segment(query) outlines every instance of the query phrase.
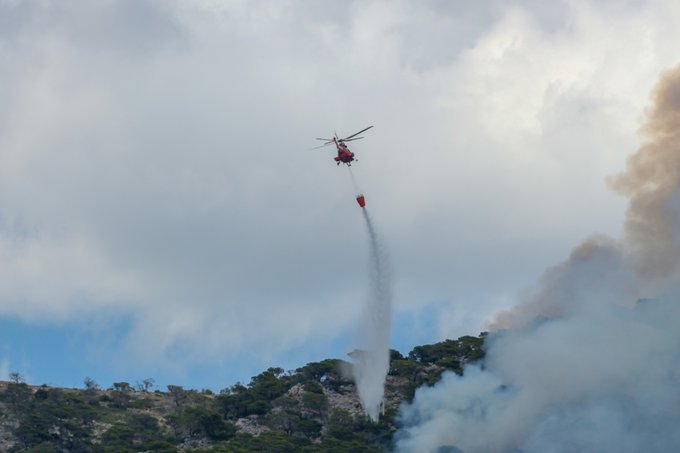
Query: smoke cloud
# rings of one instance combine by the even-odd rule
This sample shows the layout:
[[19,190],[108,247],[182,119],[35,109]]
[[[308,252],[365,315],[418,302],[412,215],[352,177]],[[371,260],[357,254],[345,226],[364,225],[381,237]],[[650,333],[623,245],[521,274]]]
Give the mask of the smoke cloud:
[[491,322],[484,369],[468,367],[464,376],[447,375],[436,387],[419,389],[412,405],[402,408],[401,417],[403,428],[397,437],[398,451],[411,452],[461,451],[468,452],[569,452],[574,451],[661,452],[676,451],[680,443],[680,340],[679,223],[680,217],[680,66],[664,73],[654,90],[646,124],[640,129],[646,141],[628,160],[625,172],[609,181],[613,189],[630,199],[621,240],[595,236],[576,247],[566,261],[547,270],[533,289],[524,294],[514,308],[497,314]]
[[362,404],[367,415],[374,421],[378,420],[383,401],[385,380],[389,367],[389,343],[391,326],[392,281],[388,257],[386,251],[377,234],[367,210],[362,209],[370,243],[370,291],[361,321],[359,336],[360,347],[351,354],[354,361],[352,370]]

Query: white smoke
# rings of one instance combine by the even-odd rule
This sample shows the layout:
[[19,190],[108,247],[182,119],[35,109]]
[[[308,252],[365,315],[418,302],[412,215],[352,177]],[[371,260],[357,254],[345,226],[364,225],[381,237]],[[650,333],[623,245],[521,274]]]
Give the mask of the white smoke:
[[653,103],[644,131],[649,139],[629,160],[626,172],[611,183],[615,189],[630,198],[623,239],[619,241],[601,237],[589,239],[575,249],[564,263],[547,270],[534,291],[527,293],[513,309],[498,314],[489,326],[496,331],[487,337],[484,369],[467,367],[464,377],[446,375],[436,387],[418,390],[412,404],[401,409],[402,429],[397,436],[397,450],[405,452],[461,451],[466,452],[680,452],[680,328],[680,67],[665,73],[653,94]]
[[419,389],[413,405],[404,407],[401,414],[405,429],[398,444],[400,452],[436,452],[441,446],[454,446],[465,452],[623,452],[670,452],[680,444],[680,433],[677,429],[680,418],[680,313],[677,303],[655,301],[643,303],[633,309],[608,305],[596,311],[538,323],[520,329],[492,334],[484,370],[468,366],[463,377],[448,374],[436,387]]
[[351,354],[354,361],[352,370],[362,404],[367,415],[374,421],[378,420],[383,401],[385,380],[389,367],[389,343],[391,328],[391,315],[392,287],[388,256],[384,247],[379,240],[367,210],[362,210],[368,233],[370,246],[370,293],[364,308],[359,334],[359,348]]

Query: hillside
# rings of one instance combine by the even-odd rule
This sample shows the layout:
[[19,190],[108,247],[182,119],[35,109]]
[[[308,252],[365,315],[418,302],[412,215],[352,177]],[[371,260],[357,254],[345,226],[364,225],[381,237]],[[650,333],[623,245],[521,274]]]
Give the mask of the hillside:
[[282,368],[270,368],[256,376],[246,386],[238,383],[215,394],[209,391],[188,390],[171,384],[165,391],[153,390],[151,380],[134,387],[126,382],[118,382],[108,389],[99,389],[94,381],[86,379],[84,390],[27,385],[15,374],[13,382],[0,382],[0,451],[17,452],[215,452],[373,452],[390,450],[392,435],[396,429],[395,416],[401,403],[410,400],[418,386],[435,384],[446,370],[461,374],[464,365],[483,358],[484,334],[477,337],[467,336],[430,345],[418,346],[405,357],[393,349],[386,385],[384,411],[378,423],[373,423],[363,414],[354,384],[348,376],[351,364],[335,358],[307,364],[293,371],[284,372]]

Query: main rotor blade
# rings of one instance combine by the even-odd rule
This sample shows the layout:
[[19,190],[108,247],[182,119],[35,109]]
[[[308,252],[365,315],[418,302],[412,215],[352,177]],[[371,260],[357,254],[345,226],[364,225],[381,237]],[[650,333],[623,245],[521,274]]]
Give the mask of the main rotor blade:
[[331,143],[327,143],[316,147],[310,148],[310,150],[314,150],[318,149],[323,148],[329,145]]
[[354,137],[356,138],[344,139],[338,141],[340,142],[353,141],[355,140],[362,139],[365,137]]
[[316,138],[316,140],[320,140],[324,141],[333,142],[333,139],[323,138]]
[[347,137],[341,140],[347,141],[346,140],[356,136],[368,130],[374,126],[370,126],[358,132]]

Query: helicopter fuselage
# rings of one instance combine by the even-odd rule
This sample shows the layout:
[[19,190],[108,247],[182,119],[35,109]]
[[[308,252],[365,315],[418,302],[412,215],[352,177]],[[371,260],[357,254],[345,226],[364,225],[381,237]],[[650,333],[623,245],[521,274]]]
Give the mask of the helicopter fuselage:
[[354,155],[344,143],[344,142],[334,139],[335,144],[337,149],[337,155],[334,159],[338,165],[341,163],[346,163],[349,167],[354,160],[355,160]]

